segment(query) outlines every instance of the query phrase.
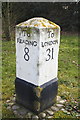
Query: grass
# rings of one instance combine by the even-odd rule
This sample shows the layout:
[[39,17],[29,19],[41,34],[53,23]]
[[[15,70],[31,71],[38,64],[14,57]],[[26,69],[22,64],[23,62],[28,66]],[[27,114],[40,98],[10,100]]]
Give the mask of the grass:
[[[59,85],[58,94],[59,95],[63,98],[68,100],[70,105],[74,106],[76,104],[73,101],[73,100],[78,102],[79,100],[78,91],[79,87],[79,83],[78,81],[80,77],[78,73],[78,68],[80,64],[80,62],[78,65],[78,36],[76,35],[62,35],[61,38],[60,48],[59,55],[59,59],[58,74],[59,82],[58,80]],[[16,66],[15,43],[14,41],[3,41],[2,46],[2,62],[3,60],[2,67],[2,92],[3,98],[2,96],[3,102],[2,106],[3,118],[15,118],[15,115],[10,111],[6,109],[7,105],[6,104],[6,100],[10,98],[15,92],[15,84],[14,84],[16,76]],[[61,111],[58,112],[54,114],[54,118],[76,118],[76,114],[67,115]]]
[[2,110],[3,118],[12,118],[10,117],[14,118],[14,116],[12,112],[7,110],[6,107],[7,107],[6,104],[6,100],[10,98],[10,96],[12,96],[14,94],[15,90],[15,84],[14,86],[15,77],[16,67],[14,66],[16,66],[15,62],[16,64],[15,53],[15,45],[14,41],[4,41],[2,44],[2,62],[3,60],[2,65],[2,101],[3,99]]

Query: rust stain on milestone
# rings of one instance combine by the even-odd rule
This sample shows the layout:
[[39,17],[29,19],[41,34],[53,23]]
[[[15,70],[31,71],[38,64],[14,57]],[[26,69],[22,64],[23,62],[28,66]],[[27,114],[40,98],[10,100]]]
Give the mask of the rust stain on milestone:
[[54,28],[59,28],[59,26],[52,22],[44,18],[40,17],[35,17],[37,18],[33,18],[21,23],[16,26],[19,27],[30,27],[43,28],[51,28],[56,29]]

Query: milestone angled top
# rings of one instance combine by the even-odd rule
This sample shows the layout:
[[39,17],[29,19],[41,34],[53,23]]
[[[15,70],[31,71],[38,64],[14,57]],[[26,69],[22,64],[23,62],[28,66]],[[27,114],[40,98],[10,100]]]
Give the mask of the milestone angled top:
[[15,26],[20,27],[30,27],[43,28],[59,28],[59,26],[52,22],[44,18],[40,17],[37,17],[30,19]]

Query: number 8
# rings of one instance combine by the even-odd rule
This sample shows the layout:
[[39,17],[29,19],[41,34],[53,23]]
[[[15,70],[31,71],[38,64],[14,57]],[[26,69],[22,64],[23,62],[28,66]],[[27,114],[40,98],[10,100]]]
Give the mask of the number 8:
[[29,54],[29,50],[26,46],[24,49],[25,54],[24,57],[24,59],[27,61],[29,61],[29,57],[28,52]]

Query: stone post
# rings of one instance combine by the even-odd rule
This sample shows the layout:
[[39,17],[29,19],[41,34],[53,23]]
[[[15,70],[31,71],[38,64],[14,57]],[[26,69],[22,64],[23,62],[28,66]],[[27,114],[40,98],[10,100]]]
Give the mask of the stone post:
[[58,89],[58,80],[57,76],[58,70],[58,56],[60,40],[60,27],[54,23],[46,19],[37,17],[38,18],[33,18],[26,21],[17,25],[16,28],[16,78],[15,82],[16,94],[16,101],[32,111],[36,113],[38,113],[44,110],[49,107],[53,104],[55,103]]

